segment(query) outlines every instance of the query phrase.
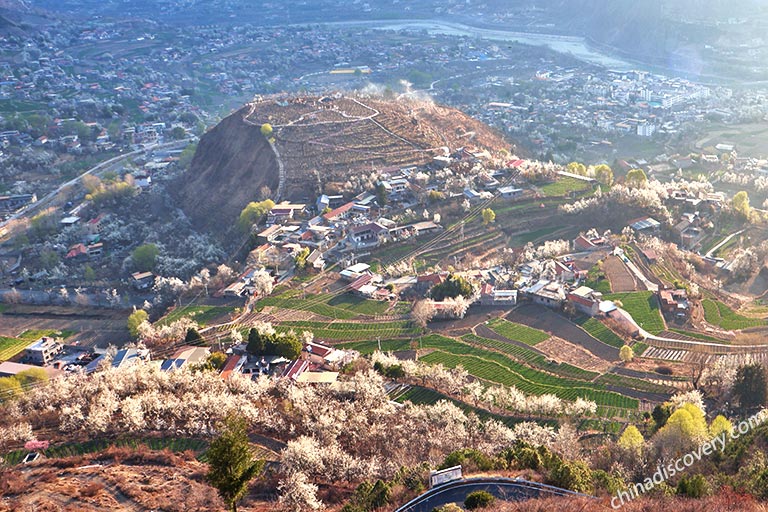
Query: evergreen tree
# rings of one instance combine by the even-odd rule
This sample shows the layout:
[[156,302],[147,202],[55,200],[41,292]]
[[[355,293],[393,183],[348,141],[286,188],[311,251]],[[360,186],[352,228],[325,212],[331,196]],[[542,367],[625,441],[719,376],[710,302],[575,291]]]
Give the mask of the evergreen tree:
[[760,364],[752,364],[740,367],[737,371],[736,378],[734,382],[733,391],[738,400],[741,407],[746,410],[750,410],[762,406],[766,403],[767,385],[766,375],[764,367]]
[[208,452],[209,471],[206,477],[209,483],[218,490],[219,494],[232,512],[237,512],[237,502],[244,496],[251,480],[262,472],[265,464],[265,460],[255,460],[248,439],[245,420],[234,416],[229,416],[224,422],[222,431],[220,436],[211,442]]

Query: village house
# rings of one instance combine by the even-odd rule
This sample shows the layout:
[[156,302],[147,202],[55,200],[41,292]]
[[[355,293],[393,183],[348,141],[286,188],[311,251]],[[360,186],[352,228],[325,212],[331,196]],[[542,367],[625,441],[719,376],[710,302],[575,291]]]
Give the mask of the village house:
[[576,310],[591,317],[597,316],[600,312],[599,308],[602,300],[602,294],[593,290],[586,286],[580,286],[566,295],[568,302],[573,305]]
[[150,288],[154,285],[155,279],[155,275],[151,272],[136,272],[131,275],[131,283],[135,290],[145,290]]
[[364,275],[369,274],[370,265],[363,263],[357,263],[346,268],[340,272],[340,276],[345,280],[351,282],[355,281]]
[[76,262],[81,262],[89,260],[87,247],[83,243],[78,243],[70,247],[66,255],[65,254],[65,259]]
[[690,314],[690,303],[685,289],[675,289],[673,290],[668,289],[664,290],[658,290],[658,296],[661,310],[666,313],[674,315],[676,318],[681,319],[687,318]]
[[566,299],[565,291],[562,284],[558,282],[546,280],[539,280],[534,284],[522,290],[530,298],[533,303],[540,304],[555,309],[561,308]]
[[350,229],[347,238],[352,248],[356,249],[372,248],[376,247],[385,241],[390,239],[389,230],[384,226],[376,222],[372,222],[363,225],[354,227]]
[[170,371],[182,368],[189,365],[199,365],[205,363],[210,354],[210,349],[207,347],[184,346],[178,349],[170,358],[163,361],[161,365],[161,371]]
[[632,220],[628,224],[631,229],[637,233],[642,232],[657,232],[661,226],[660,222],[648,216]]
[[491,283],[484,283],[481,288],[480,297],[480,305],[487,306],[494,306],[511,307],[516,305],[517,303],[518,290],[508,290],[496,289]]
[[343,350],[339,350],[331,347],[314,342],[310,342],[305,344],[302,350],[302,358],[316,365],[325,370],[332,371],[339,371],[343,365],[350,360],[351,354]]
[[322,271],[325,267],[326,262],[325,261],[322,252],[318,249],[314,249],[308,256],[306,260],[306,268],[317,271]]
[[512,187],[513,186],[505,186],[503,187],[499,187],[498,190],[501,198],[506,199],[516,199],[521,198],[524,194],[524,189]]
[[100,235],[102,228],[102,221],[105,219],[106,215],[101,213],[97,216],[87,221],[86,226],[87,233],[91,235]]
[[33,364],[42,366],[50,364],[56,356],[63,350],[63,346],[53,338],[49,337],[43,337],[27,346],[24,351],[23,361]]
[[575,251],[595,251],[600,249],[606,246],[607,242],[606,238],[600,237],[587,237],[586,235],[580,234],[574,241],[573,245]]

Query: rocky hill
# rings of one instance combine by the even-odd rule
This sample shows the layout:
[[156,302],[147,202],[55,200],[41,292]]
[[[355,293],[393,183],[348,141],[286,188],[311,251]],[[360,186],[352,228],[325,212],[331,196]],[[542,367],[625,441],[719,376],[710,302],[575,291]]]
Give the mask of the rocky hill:
[[[434,156],[446,154],[462,147],[488,151],[493,155],[510,146],[502,137],[484,124],[455,109],[413,99],[385,99],[378,97],[333,95],[324,97],[283,97],[260,100],[245,106],[225,119],[202,137],[191,165],[177,191],[186,212],[202,228],[220,232],[228,229],[248,202],[267,197],[289,200],[313,201],[318,193],[354,193],[360,188],[373,188],[372,176],[376,172],[429,163]],[[264,122],[273,126],[273,146],[261,132]]]

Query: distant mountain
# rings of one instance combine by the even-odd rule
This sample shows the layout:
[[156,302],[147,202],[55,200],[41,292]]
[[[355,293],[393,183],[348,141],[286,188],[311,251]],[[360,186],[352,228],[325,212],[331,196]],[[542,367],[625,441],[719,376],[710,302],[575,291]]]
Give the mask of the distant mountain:
[[[372,173],[429,163],[436,156],[462,147],[488,151],[495,154],[510,147],[499,134],[480,122],[457,110],[423,101],[385,99],[376,97],[334,95],[323,97],[279,97],[248,105],[226,118],[202,137],[190,167],[176,190],[184,209],[197,225],[214,232],[227,231],[247,203],[265,195],[263,187],[268,187],[270,197],[290,200],[313,201],[319,193],[342,194],[358,188],[347,184],[351,180],[371,190],[375,184],[369,183]],[[281,183],[278,159],[261,131],[262,123],[270,123],[274,128],[274,142],[284,169]]]

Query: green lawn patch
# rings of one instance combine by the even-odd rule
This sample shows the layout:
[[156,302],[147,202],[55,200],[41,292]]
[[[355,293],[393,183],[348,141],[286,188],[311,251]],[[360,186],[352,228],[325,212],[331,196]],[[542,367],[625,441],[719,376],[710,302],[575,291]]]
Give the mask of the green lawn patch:
[[737,313],[725,304],[719,301],[708,299],[703,299],[702,304],[706,321],[713,325],[718,326],[727,330],[738,330],[758,326],[766,325],[766,321],[762,319],[752,318],[746,317]]
[[665,326],[659,310],[658,302],[653,292],[649,291],[633,292],[610,294],[604,296],[605,300],[617,301],[621,301],[623,309],[627,311],[640,326],[651,334],[658,335],[661,331],[665,330]]
[[488,322],[488,327],[497,333],[509,339],[521,342],[533,346],[550,338],[548,333],[520,324],[501,319],[495,319]]
[[639,357],[647,350],[648,346],[648,345],[642,342],[637,342],[632,345],[632,349],[635,355]]

